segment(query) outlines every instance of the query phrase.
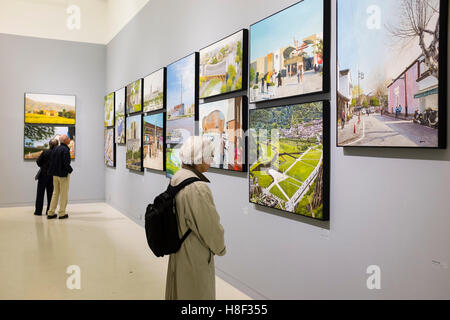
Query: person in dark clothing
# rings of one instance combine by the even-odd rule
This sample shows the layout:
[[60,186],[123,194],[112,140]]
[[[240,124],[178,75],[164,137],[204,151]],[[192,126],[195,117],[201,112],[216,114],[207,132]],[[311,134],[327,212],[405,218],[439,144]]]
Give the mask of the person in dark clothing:
[[60,202],[59,213],[59,219],[65,219],[69,217],[66,213],[66,208],[68,200],[68,193],[69,189],[70,175],[73,171],[71,163],[70,147],[69,149],[70,140],[67,135],[60,136],[60,146],[54,149],[51,155],[51,161],[49,169],[49,174],[53,176],[54,191],[52,196],[50,209],[48,212],[48,219],[54,219],[58,216],[55,213],[59,202]]
[[50,165],[52,151],[57,147],[59,143],[57,139],[52,139],[49,143],[49,149],[43,151],[39,157],[36,162],[40,169],[38,176],[38,180],[37,191],[34,215],[38,216],[42,215],[44,200],[45,192],[47,192],[47,206],[46,215],[50,207],[53,190],[53,178],[48,172]]

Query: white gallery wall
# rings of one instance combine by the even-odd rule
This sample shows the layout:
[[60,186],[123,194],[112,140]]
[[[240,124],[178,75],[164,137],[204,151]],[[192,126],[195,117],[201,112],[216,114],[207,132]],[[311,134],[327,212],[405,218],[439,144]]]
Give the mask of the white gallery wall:
[[15,206],[35,203],[36,185],[34,178],[38,170],[35,161],[24,161],[24,92],[76,95],[76,158],[72,165],[74,172],[72,176],[69,195],[72,202],[103,201],[104,197],[103,135],[103,100],[105,88],[105,46],[72,42],[0,34],[0,117],[2,121],[0,129],[0,206]]
[[[368,149],[346,150],[335,147],[335,121],[336,59],[334,53],[336,48],[335,25],[335,0],[331,0],[333,11],[331,109],[331,221],[327,223],[315,223],[303,218],[295,220],[280,217],[273,210],[258,208],[248,203],[248,174],[208,172],[216,204],[224,226],[228,255],[216,259],[217,271],[219,275],[255,298],[288,299],[337,299],[450,298],[450,208],[449,204],[450,176],[450,150],[422,150]],[[236,0],[224,2],[220,0],[173,1],[153,0],[107,45],[107,81],[106,94],[175,61],[298,1],[295,0]],[[117,149],[117,169],[105,169],[106,201],[142,225],[146,205],[170,183],[164,174],[148,171],[143,174],[130,172],[125,167],[125,146]],[[380,265],[382,290],[367,290],[367,268],[372,265]]]

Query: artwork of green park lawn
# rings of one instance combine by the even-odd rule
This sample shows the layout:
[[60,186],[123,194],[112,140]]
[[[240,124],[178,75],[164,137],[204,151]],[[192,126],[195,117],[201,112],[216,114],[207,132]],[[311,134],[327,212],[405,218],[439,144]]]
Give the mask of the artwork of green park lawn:
[[[210,80],[202,96],[209,97],[216,86],[221,85],[222,85],[222,81],[220,79],[217,78]],[[202,84],[199,85],[202,86]]]
[[267,172],[263,171],[253,171],[252,174],[253,176],[258,178],[259,186],[261,186],[263,188],[267,188],[274,182],[273,177],[268,174]]
[[275,185],[275,187],[274,185],[270,191],[271,193],[280,199],[284,201],[288,201],[284,195],[279,188]]
[[280,186],[290,199],[291,198],[297,193],[297,192],[301,185],[301,183],[297,182],[294,180],[290,179],[286,179],[279,183]]
[[314,213],[314,217],[317,219],[322,219],[323,217],[323,204],[317,208],[314,212],[309,211],[307,210],[307,206],[312,202],[313,198],[313,193],[316,187],[316,182],[314,182],[307,193],[299,203],[296,208],[295,213],[305,216],[309,217],[313,217],[313,213]]

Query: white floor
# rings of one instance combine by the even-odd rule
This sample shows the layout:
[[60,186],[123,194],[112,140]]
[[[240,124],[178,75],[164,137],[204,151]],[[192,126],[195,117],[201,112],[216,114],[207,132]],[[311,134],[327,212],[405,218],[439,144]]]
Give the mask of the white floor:
[[[71,217],[67,220],[48,220],[44,217],[34,217],[32,207],[12,208],[0,208],[0,299],[164,299],[167,259],[156,258],[147,246],[144,229],[105,203],[93,204],[69,205],[68,212]],[[245,300],[250,298],[216,276],[217,300]],[[70,265],[79,266],[81,271],[81,290],[68,290],[66,283],[70,275],[65,272]]]

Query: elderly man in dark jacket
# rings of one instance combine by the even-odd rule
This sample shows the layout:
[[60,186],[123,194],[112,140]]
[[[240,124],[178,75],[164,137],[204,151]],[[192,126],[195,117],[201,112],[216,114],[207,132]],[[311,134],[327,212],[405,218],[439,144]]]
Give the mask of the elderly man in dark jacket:
[[51,162],[49,172],[53,177],[53,181],[54,189],[51,201],[51,204],[47,219],[53,219],[57,217],[55,213],[59,200],[60,204],[59,211],[59,219],[64,219],[68,218],[68,214],[66,214],[66,208],[68,200],[68,195],[70,178],[70,174],[72,173],[70,149],[68,146],[70,143],[70,138],[66,135],[60,136],[60,146],[54,149],[51,156]]
[[47,193],[47,208],[46,212],[48,213],[50,207],[53,190],[53,176],[49,175],[49,170],[51,158],[52,151],[57,147],[59,143],[57,139],[52,139],[49,143],[49,149],[43,151],[39,157],[36,162],[40,169],[37,179],[38,179],[37,194],[36,196],[35,211],[34,215],[41,216],[43,211],[44,197],[46,191]]

